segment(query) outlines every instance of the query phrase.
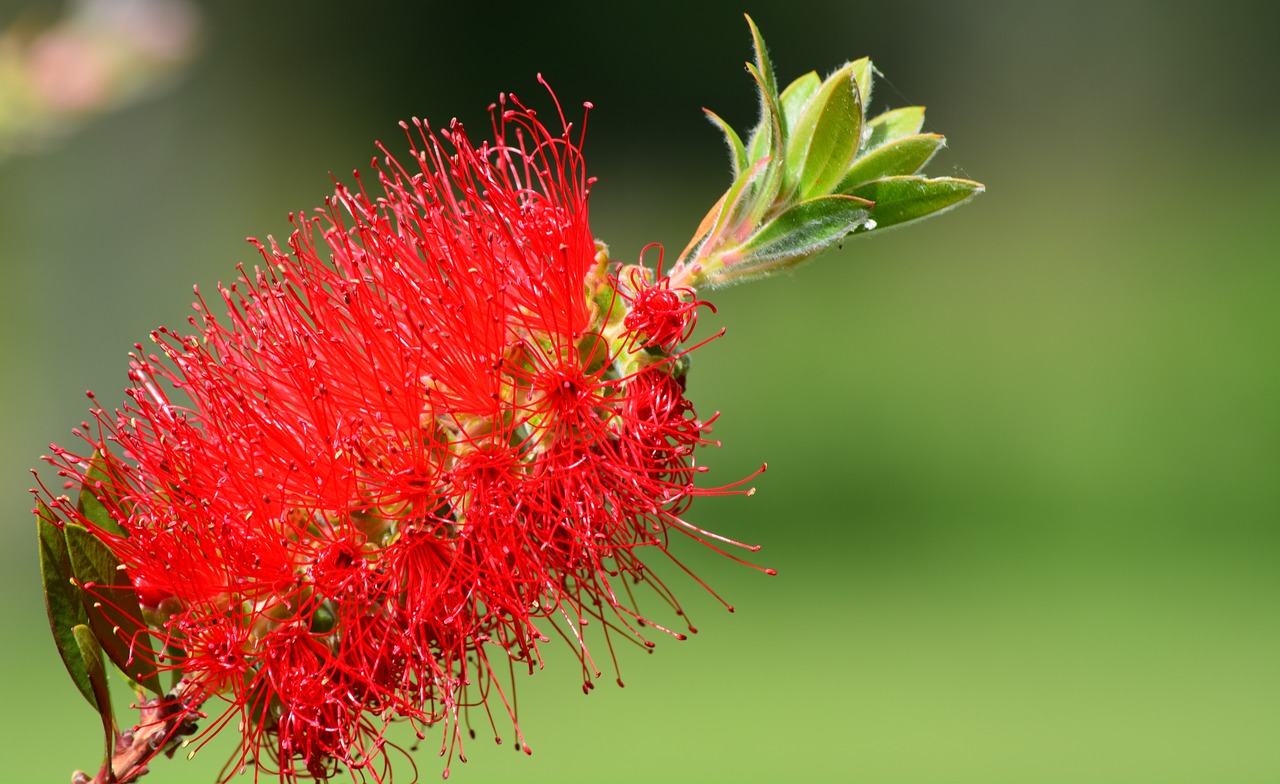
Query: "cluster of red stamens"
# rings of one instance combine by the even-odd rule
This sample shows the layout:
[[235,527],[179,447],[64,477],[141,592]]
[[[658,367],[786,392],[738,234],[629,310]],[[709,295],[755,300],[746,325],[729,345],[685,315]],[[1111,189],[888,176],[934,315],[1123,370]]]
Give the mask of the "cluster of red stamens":
[[[600,673],[588,652],[583,626],[599,626],[611,651],[615,637],[651,645],[645,627],[667,631],[638,610],[630,586],[645,582],[680,615],[680,605],[642,559],[646,553],[666,553],[673,531],[718,549],[725,541],[681,519],[693,497],[742,490],[695,487],[694,448],[708,443],[708,426],[684,396],[688,344],[700,300],[641,266],[614,268],[589,230],[580,138],[551,134],[518,101],[494,106],[494,141],[472,146],[458,123],[436,133],[419,121],[407,126],[414,161],[405,168],[388,155],[373,165],[383,196],[342,187],[316,216],[298,216],[287,249],[258,244],[266,264],[219,292],[229,314],[219,319],[200,297],[191,335],[158,329],[154,355],[138,347],[131,364],[129,399],[121,412],[98,411],[83,439],[109,462],[111,481],[90,486],[124,533],[97,527],[64,498],[52,501],[64,516],[88,527],[117,555],[139,596],[157,645],[156,669],[180,671],[186,705],[222,698],[230,706],[210,729],[238,723],[245,739],[228,772],[255,765],[286,780],[333,777],[340,769],[379,781],[389,778],[384,731],[393,720],[443,728],[441,754],[459,752],[469,707],[515,714],[503,673],[540,664],[538,647],[553,631],[570,642],[582,662],[585,690]],[[53,461],[73,485],[90,482],[87,458],[55,447]]]

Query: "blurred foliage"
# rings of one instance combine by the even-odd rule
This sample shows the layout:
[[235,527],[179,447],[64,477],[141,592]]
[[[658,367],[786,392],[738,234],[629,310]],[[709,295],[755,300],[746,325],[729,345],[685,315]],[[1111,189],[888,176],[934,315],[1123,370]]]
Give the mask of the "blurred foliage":
[[[593,227],[623,261],[654,240],[676,253],[730,178],[720,139],[698,110],[710,104],[735,127],[755,120],[743,9],[766,31],[781,81],[868,54],[883,72],[872,109],[921,103],[952,144],[930,164],[937,174],[983,179],[991,191],[971,206],[909,230],[859,238],[788,277],[715,293],[721,313],[702,324],[729,334],[701,353],[690,383],[701,410],[723,410],[710,480],[737,478],[767,459],[757,496],[697,505],[697,524],[766,546],[758,559],[781,572],[771,579],[690,549],[690,560],[739,610],[731,617],[708,598],[690,606],[699,636],[622,660],[627,689],[603,687],[583,698],[568,669],[553,666],[520,683],[520,712],[536,754],[527,759],[480,736],[453,777],[471,781],[593,781],[1122,782],[1272,782],[1280,778],[1280,537],[1279,274],[1273,247],[1277,50],[1270,40],[1280,12],[1252,3],[845,3],[841,2],[510,5],[313,3],[307,9],[230,0],[204,5],[206,48],[179,91],[97,120],[55,149],[0,164],[0,247],[4,433],[3,621],[9,634],[0,665],[12,673],[0,728],[11,747],[6,780],[64,780],[72,767],[94,765],[96,720],[66,677],[45,622],[26,468],[84,416],[86,386],[111,405],[125,385],[126,351],[157,324],[182,324],[192,282],[207,286],[257,259],[241,237],[286,232],[288,211],[312,208],[383,140],[399,150],[397,120],[415,115],[484,128],[486,105],[503,89],[546,104],[533,75],[543,71],[565,105],[594,101],[586,153],[594,174]],[[227,746],[220,741],[188,761],[157,762],[156,782],[212,782]]]

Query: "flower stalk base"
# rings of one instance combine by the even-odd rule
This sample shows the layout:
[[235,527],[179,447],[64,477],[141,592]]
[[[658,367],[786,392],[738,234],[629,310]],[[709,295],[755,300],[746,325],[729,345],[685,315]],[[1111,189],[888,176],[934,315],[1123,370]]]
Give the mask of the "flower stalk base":
[[112,733],[112,752],[94,777],[82,771],[74,771],[71,784],[131,784],[150,771],[148,763],[159,754],[171,759],[183,745],[186,738],[198,731],[198,720],[204,716],[194,709],[184,707],[175,692],[164,698],[145,700],[138,705],[139,722],[129,731]]

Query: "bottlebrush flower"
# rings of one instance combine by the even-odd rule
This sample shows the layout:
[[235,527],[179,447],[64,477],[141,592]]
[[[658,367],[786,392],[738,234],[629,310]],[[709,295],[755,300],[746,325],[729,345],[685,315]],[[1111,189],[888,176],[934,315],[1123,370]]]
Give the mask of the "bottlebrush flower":
[[[51,500],[60,513],[107,544],[129,577],[157,642],[142,668],[182,674],[176,697],[190,707],[221,699],[228,707],[214,728],[233,722],[243,728],[242,750],[230,770],[255,763],[285,778],[331,778],[340,767],[385,779],[384,731],[394,719],[442,729],[444,751],[462,753],[461,713],[473,707],[516,714],[497,673],[538,665],[538,647],[553,630],[570,640],[582,663],[584,691],[600,673],[582,627],[601,625],[610,649],[621,634],[651,647],[646,629],[666,630],[636,607],[629,584],[646,582],[679,611],[679,605],[646,565],[647,554],[667,555],[672,533],[720,546],[681,517],[695,496],[744,491],[695,486],[694,448],[708,443],[709,426],[684,396],[686,340],[701,301],[640,266],[615,271],[588,228],[588,180],[571,123],[554,135],[513,96],[492,108],[494,139],[475,146],[458,123],[437,132],[415,121],[408,167],[388,155],[373,165],[381,195],[341,186],[317,216],[297,216],[287,252],[273,243],[259,245],[265,264],[219,292],[227,317],[200,297],[191,334],[162,329],[152,335],[157,354],[134,351],[128,404],[115,414],[95,410],[96,427],[83,432],[91,457],[54,448],[55,462],[73,486],[87,486],[118,531],[61,498]],[[99,601],[112,602],[111,590],[89,588]]]
[[[492,139],[475,145],[458,122],[436,131],[421,121],[403,124],[412,154],[404,164],[386,152],[372,163],[372,188],[357,174],[313,215],[296,215],[287,245],[255,243],[264,261],[209,301],[198,292],[190,331],[158,330],[132,353],[126,404],[113,413],[96,405],[79,453],[54,446],[49,459],[78,498],[42,493],[38,505],[42,568],[53,635],[73,681],[102,717],[110,753],[96,781],[133,781],[156,751],[172,753],[197,716],[209,719],[196,744],[232,724],[243,738],[224,774],[250,769],[289,782],[304,778],[390,781],[388,726],[397,720],[439,736],[446,777],[473,710],[498,731],[495,714],[506,714],[525,752],[512,692],[515,669],[533,670],[553,632],[576,651],[586,692],[601,674],[598,639],[613,658],[616,641],[653,647],[655,634],[685,637],[641,612],[632,587],[644,584],[680,617],[682,606],[649,565],[664,556],[706,588],[672,553],[672,538],[686,537],[729,556],[745,545],[696,527],[684,517],[698,496],[745,493],[754,474],[725,487],[698,487],[697,448],[717,443],[685,394],[694,322],[707,303],[693,290],[792,265],[856,230],[901,223],[953,205],[982,189],[977,183],[914,176],[942,138],[918,136],[920,112],[876,118],[861,132],[871,68],[863,59],[822,80],[809,73],[780,95],[755,26],[762,118],[747,146],[721,122],[735,157],[735,180],[674,268],[614,265],[589,228],[582,136],[559,108],[555,133],[513,96],[491,106]],[[155,692],[134,732],[117,737],[99,649],[142,688]],[[842,151],[817,163],[810,154],[827,148]]]

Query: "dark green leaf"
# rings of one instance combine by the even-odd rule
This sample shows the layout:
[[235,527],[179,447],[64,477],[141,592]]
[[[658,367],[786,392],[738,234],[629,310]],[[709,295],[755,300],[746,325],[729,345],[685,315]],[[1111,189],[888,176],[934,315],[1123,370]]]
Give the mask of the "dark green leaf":
[[37,500],[38,526],[41,571],[47,613],[53,638],[67,671],[78,690],[93,707],[97,707],[90,680],[73,631],[74,626],[88,623],[78,588],[71,583],[72,569],[65,538],[56,514],[41,500]]
[[[167,658],[167,663],[171,665],[175,662],[181,662],[187,658],[185,651],[174,645],[170,644],[165,647],[165,655]],[[182,669],[175,667],[169,671],[170,675],[170,690],[176,689],[183,676]]]
[[82,624],[74,627],[72,631],[83,663],[91,683],[95,704],[103,724],[105,752],[104,757],[105,764],[110,764],[114,742],[115,726],[106,671],[102,661],[102,652],[97,638],[89,627]]
[[107,655],[122,672],[158,695],[163,692],[154,668],[156,656],[150,635],[143,623],[138,597],[129,580],[111,549],[85,527],[70,523],[64,528],[72,569],[82,588],[82,598],[89,623]]
[[737,133],[720,117],[711,111],[704,108],[704,112],[708,117],[723,133],[729,148],[731,161],[733,169],[733,176],[735,180],[748,166],[747,154],[743,143]]
[[793,205],[763,227],[744,244],[725,256],[726,272],[722,279],[749,277],[780,265],[795,262],[814,254],[841,240],[865,220],[870,213],[871,205],[862,199],[837,195],[816,198]]
[[956,206],[984,191],[985,187],[978,182],[955,178],[930,179],[914,176],[883,178],[866,183],[854,189],[849,194],[876,202],[871,214],[877,228],[883,228],[898,225],[936,214]]
[[799,198],[805,199],[828,194],[838,184],[856,157],[860,138],[862,113],[861,102],[853,72],[853,64],[849,64],[830,76],[806,103],[787,147],[786,160],[788,171],[797,177]]
[[865,182],[883,177],[915,174],[923,168],[944,143],[944,137],[934,134],[907,137],[882,146],[858,158],[850,168],[835,190],[846,194]]
[[867,138],[863,146],[864,150],[869,151],[896,140],[919,133],[924,121],[924,107],[915,106],[895,109],[876,116],[867,122]]
[[125,536],[124,530],[110,515],[107,508],[101,500],[106,494],[111,493],[115,485],[108,471],[107,458],[99,451],[95,451],[90,463],[85,482],[79,494],[78,507],[82,515],[100,529],[118,536]]

